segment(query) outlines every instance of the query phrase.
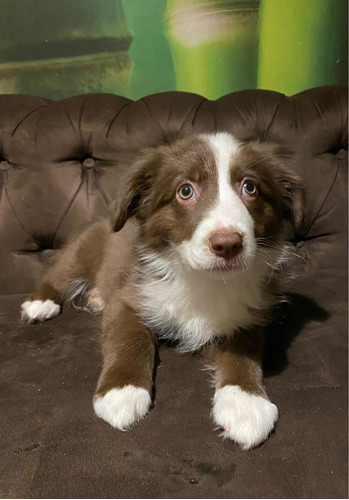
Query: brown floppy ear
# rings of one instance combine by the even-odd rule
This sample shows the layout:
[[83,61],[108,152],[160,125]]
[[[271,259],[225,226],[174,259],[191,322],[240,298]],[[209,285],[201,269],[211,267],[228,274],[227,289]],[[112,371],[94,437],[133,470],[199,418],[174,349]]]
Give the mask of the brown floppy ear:
[[[263,143],[256,142],[252,144],[252,149],[262,156],[261,162],[265,160],[268,166],[268,170],[271,171],[273,179],[281,195],[281,200],[284,217],[291,222],[296,234],[299,233],[304,224],[305,210],[305,192],[304,185],[301,179],[291,168],[285,161],[289,155],[284,154],[279,144],[267,142]],[[260,162],[256,162],[255,165]]]
[[305,212],[305,192],[303,184],[301,180],[297,175],[292,173],[293,174],[288,174],[287,178],[283,181],[285,192],[285,200],[288,204],[288,207],[290,218],[296,233],[300,232],[304,224]]
[[144,208],[146,204],[146,196],[154,180],[159,162],[155,148],[150,148],[143,151],[139,157],[130,167],[124,179],[122,190],[118,199],[113,203],[111,211],[112,227],[114,232],[120,231],[125,224],[128,218],[137,214],[140,208]]
[[300,177],[289,168],[284,165],[283,163],[276,161],[277,167],[274,171],[274,180],[281,189],[283,201],[283,208],[285,216],[292,224],[296,234],[299,233],[303,226],[305,214],[305,194],[304,185]]

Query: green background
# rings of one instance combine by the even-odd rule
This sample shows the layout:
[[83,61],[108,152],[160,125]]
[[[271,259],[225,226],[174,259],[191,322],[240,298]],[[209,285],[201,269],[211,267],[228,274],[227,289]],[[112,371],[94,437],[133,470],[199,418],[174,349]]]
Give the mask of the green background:
[[215,99],[227,93],[248,88],[262,88],[279,91],[290,95],[308,88],[324,85],[347,85],[347,0],[67,0],[1,0],[0,33],[0,92],[30,94],[56,99],[91,92],[109,92],[136,99],[149,94],[172,90],[190,91]]

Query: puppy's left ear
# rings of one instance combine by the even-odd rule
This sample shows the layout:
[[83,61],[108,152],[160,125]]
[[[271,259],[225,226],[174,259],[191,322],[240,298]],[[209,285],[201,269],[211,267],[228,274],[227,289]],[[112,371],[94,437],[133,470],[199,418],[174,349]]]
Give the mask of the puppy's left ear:
[[156,148],[150,148],[143,151],[137,160],[131,165],[122,185],[122,191],[117,200],[113,203],[111,211],[112,227],[114,232],[120,231],[125,224],[127,219],[145,210],[147,203],[147,194],[154,180],[155,174],[158,168],[158,161]]
[[280,194],[280,200],[285,219],[289,221],[292,225],[296,234],[300,232],[304,224],[305,212],[305,192],[304,185],[301,179],[290,167],[286,162],[287,156],[278,144],[270,143],[254,143],[252,148],[268,162],[268,170],[271,171],[274,182]]
[[293,226],[296,233],[299,233],[303,226],[305,215],[305,192],[303,183],[298,175],[288,169],[283,164],[281,171],[278,169],[279,174],[276,179],[283,192],[283,198],[284,210],[286,218],[289,219]]

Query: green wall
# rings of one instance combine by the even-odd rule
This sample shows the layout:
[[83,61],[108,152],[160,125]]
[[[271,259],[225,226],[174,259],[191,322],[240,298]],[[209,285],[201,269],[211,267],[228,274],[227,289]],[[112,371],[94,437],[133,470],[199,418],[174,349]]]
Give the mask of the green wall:
[[261,5],[260,20],[260,33],[258,79],[258,88],[271,88],[287,94],[292,94],[311,87],[335,84],[347,85],[347,60],[348,56],[347,33],[348,5],[346,0],[264,0]]
[[152,0],[148,1],[140,0],[123,0],[124,11],[126,16],[128,25],[131,29],[134,37],[133,42],[129,50],[129,54],[134,64],[134,68],[129,88],[128,96],[134,99],[150,94],[175,89],[175,74],[169,45],[164,33],[164,14],[166,6],[166,0]]
[[121,0],[1,0],[0,29],[0,93],[9,93],[32,94],[55,99],[90,92],[112,92],[127,95],[133,67],[128,51],[133,38],[125,17]]
[[0,33],[0,93],[28,93],[56,99],[91,92],[110,92],[136,99],[148,94],[172,90],[182,90],[201,94],[212,99],[233,91],[251,88],[265,88],[290,94],[321,85],[347,85],[347,18],[347,0],[1,0]]

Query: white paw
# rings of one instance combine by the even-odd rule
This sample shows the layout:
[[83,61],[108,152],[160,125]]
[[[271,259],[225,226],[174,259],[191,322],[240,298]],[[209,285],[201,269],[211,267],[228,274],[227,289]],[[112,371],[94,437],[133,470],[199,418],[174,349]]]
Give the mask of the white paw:
[[259,445],[267,439],[273,429],[278,417],[278,411],[276,406],[267,399],[258,395],[254,395],[242,390],[239,386],[233,385],[227,385],[222,388],[217,390],[215,394],[212,415],[214,420],[224,431],[223,436],[233,440],[244,450],[248,450]]
[[103,310],[103,309],[105,305],[104,301],[100,295],[100,294],[97,288],[93,288],[88,294],[87,308],[89,312],[93,313],[97,313]]
[[21,317],[22,321],[29,323],[40,322],[50,319],[56,316],[60,313],[60,305],[49,299],[44,301],[40,300],[28,301],[24,302],[21,306]]
[[130,427],[144,417],[149,411],[151,404],[151,398],[149,392],[143,388],[128,385],[120,389],[112,389],[103,396],[95,398],[93,404],[96,415],[104,420],[112,426],[120,430],[125,430]]

